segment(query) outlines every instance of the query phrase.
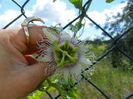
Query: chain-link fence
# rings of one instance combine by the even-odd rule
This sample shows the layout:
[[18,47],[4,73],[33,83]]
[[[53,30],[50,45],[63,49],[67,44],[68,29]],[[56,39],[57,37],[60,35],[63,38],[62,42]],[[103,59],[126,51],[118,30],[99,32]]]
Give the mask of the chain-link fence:
[[[104,34],[106,34],[112,41],[112,43],[110,47],[108,48],[107,49],[104,54],[103,54],[98,58],[89,66],[88,65],[88,69],[87,67],[83,72],[88,71],[95,65],[100,61],[107,56],[112,52],[115,47],[116,50],[117,48],[119,52],[128,58],[132,61],[133,61],[133,58],[128,55],[127,53],[120,49],[119,44],[119,42],[118,41],[123,37],[130,31],[133,29],[133,27],[130,28],[116,38],[115,39],[104,29],[93,20],[87,15],[85,10],[84,10],[87,4],[90,3],[91,0],[88,0],[84,5],[82,8],[82,13],[70,22],[67,25],[63,27],[63,31],[65,29],[81,17],[83,17],[83,16],[87,18],[90,21],[98,28],[102,30]],[[25,13],[25,7],[30,1],[31,0],[27,0],[21,5],[16,1],[15,0],[11,0],[15,5],[19,7],[21,12],[20,15],[17,16],[2,28],[5,29],[7,28],[16,21],[23,16],[26,18],[27,18],[26,14]],[[72,85],[71,84],[71,88],[75,87],[77,85],[83,80],[85,80],[88,84],[92,85],[92,87],[96,88],[94,89],[101,93],[101,95],[103,95],[106,99],[110,99],[111,97],[100,88],[95,84],[90,81],[91,80],[87,78],[87,76],[86,78],[82,72],[81,74],[82,78],[77,81]],[[61,96],[60,94],[55,97],[54,97],[48,92],[45,93],[52,99],[56,99],[60,97]],[[133,97],[133,93],[130,93],[130,94],[124,97],[124,99],[129,99],[133,98],[132,95]],[[68,88],[67,90],[69,90]]]

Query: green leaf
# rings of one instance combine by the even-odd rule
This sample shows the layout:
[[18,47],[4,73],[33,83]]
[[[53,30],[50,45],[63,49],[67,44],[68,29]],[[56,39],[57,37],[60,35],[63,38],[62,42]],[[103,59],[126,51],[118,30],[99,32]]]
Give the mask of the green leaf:
[[37,90],[36,92],[31,95],[26,98],[28,99],[41,99],[41,97],[45,95],[45,92]]
[[107,3],[110,3],[114,1],[115,0],[106,0]]
[[82,0],[69,0],[69,2],[73,4],[75,7],[75,8],[82,9]]

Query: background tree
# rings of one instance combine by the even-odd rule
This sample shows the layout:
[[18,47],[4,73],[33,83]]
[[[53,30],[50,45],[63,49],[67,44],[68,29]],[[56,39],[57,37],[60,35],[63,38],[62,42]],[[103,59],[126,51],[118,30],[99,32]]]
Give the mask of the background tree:
[[[121,13],[117,13],[117,15],[115,16],[109,17],[108,19],[109,21],[112,17],[113,18],[117,19],[113,22],[109,22],[107,21],[104,28],[108,30],[110,34],[114,36],[115,39],[125,31],[131,27],[133,26],[133,0],[130,0],[126,1],[122,1],[128,4],[124,7],[122,15]],[[118,50],[116,47],[112,52],[110,57],[111,57],[113,67],[120,67],[125,70],[126,69],[133,69],[132,63],[133,63],[131,60],[129,60],[122,55]],[[127,53],[128,53],[129,56],[133,58],[133,29],[123,37],[118,43],[119,43],[118,45],[121,49]]]

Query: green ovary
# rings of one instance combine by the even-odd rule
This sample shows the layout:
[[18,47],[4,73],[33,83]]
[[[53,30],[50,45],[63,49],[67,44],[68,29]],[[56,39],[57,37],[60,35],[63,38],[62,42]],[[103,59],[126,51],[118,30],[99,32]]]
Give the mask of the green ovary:
[[66,40],[63,44],[59,45],[56,40],[55,42],[54,40],[53,44],[54,50],[55,60],[57,67],[64,67],[64,66],[76,64],[76,63],[78,59],[78,54],[77,56],[78,50],[78,48],[73,46],[71,43],[68,43],[70,42]]

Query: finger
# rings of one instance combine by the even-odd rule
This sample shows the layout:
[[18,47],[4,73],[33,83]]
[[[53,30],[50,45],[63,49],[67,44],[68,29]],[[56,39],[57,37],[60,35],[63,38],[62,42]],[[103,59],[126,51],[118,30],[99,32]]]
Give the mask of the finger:
[[16,35],[11,36],[11,37],[13,44],[21,53],[26,54],[31,54],[37,51],[37,42],[43,39],[43,35],[41,34],[43,34],[43,30],[41,30],[45,27],[43,26],[31,26],[33,27],[29,27],[29,35],[30,33],[29,41],[30,39],[28,46],[26,43],[26,38],[23,28],[22,28],[18,31],[16,31],[18,32],[14,34]]
[[14,86],[19,87],[21,87],[20,93],[23,93],[23,95],[27,95],[27,94],[32,92],[32,91],[36,89],[36,88],[40,83],[41,82],[48,77],[53,74],[55,70],[54,68],[51,68],[47,65],[49,64],[44,63],[46,64],[42,63],[39,63],[35,64],[31,66],[27,66],[24,70],[20,71],[19,70],[19,74],[17,74],[17,76],[15,80],[16,81],[17,81],[16,85]]
[[28,45],[27,46],[28,48],[25,52],[25,54],[31,54],[37,51],[38,50],[37,47],[37,42],[41,41],[43,38],[44,33],[43,32],[43,28],[45,27],[41,26],[34,26],[30,28],[29,27],[29,32],[30,36],[29,41],[30,41]]

